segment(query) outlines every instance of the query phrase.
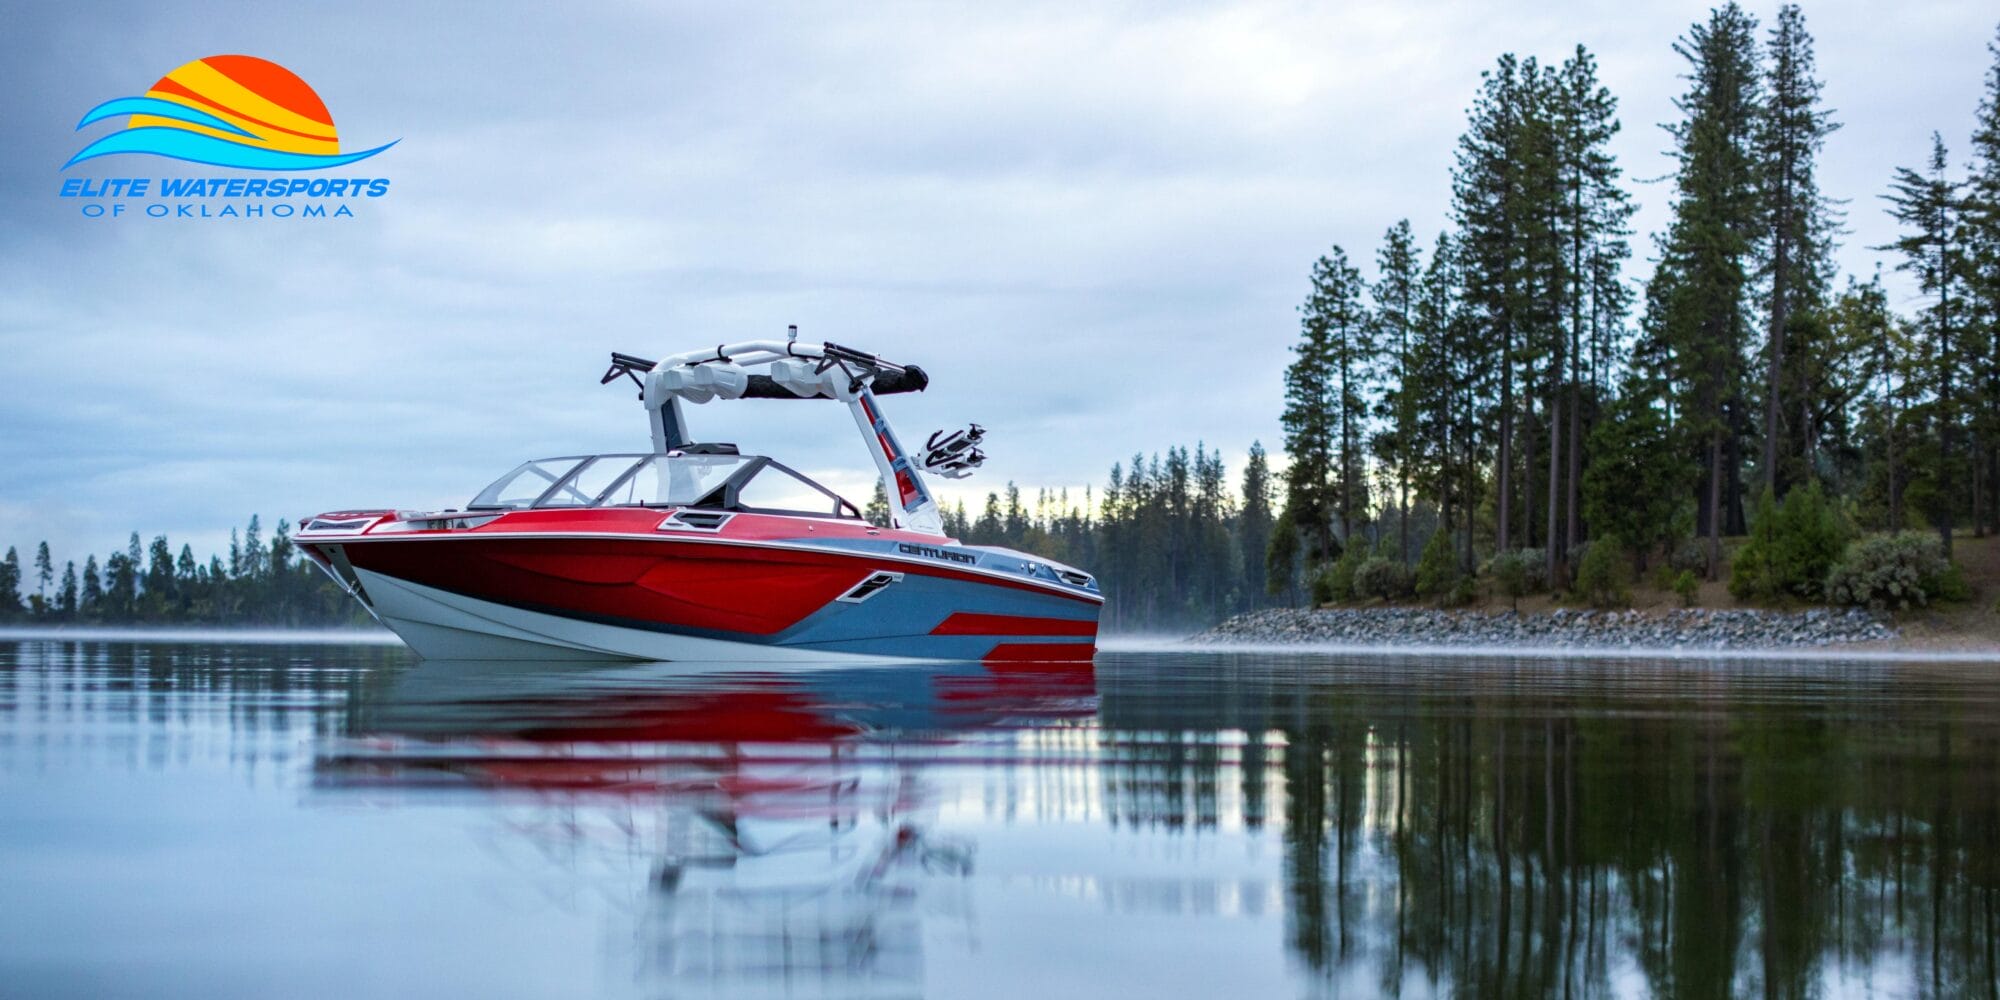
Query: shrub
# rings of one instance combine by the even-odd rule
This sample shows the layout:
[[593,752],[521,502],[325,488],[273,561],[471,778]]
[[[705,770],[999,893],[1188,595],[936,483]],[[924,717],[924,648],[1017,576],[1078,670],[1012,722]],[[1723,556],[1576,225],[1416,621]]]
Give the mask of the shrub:
[[1676,594],[1680,596],[1684,607],[1693,607],[1696,603],[1700,584],[1699,579],[1692,570],[1683,570],[1672,580],[1672,588]]
[[1413,580],[1416,596],[1436,600],[1444,598],[1454,589],[1460,578],[1456,558],[1448,531],[1441,528],[1435,531],[1421,552]]
[[1547,589],[1546,553],[1539,549],[1521,549],[1498,553],[1488,562],[1488,570],[1499,590],[1516,608],[1520,597]]
[[1837,506],[1827,500],[1816,482],[1790,491],[1781,504],[1775,502],[1769,489],[1763,493],[1752,521],[1749,540],[1737,554],[1731,567],[1730,592],[1739,599],[1768,599],[1791,596],[1815,601],[1824,595],[1824,583],[1834,564],[1839,560],[1850,532]]
[[1956,562],[1950,562],[1939,580],[1932,596],[1939,600],[1950,602],[1958,602],[1969,601],[1973,596],[1973,591],[1961,567]]
[[1323,571],[1314,583],[1314,598],[1316,603],[1338,603],[1354,600],[1358,595],[1355,585],[1357,571],[1367,559],[1366,546],[1359,537],[1351,537],[1337,560]]
[[1353,589],[1356,597],[1377,597],[1387,600],[1396,600],[1410,595],[1411,577],[1409,570],[1398,561],[1381,557],[1372,557],[1363,562],[1355,571]]
[[1624,564],[1620,557],[1622,545],[1616,536],[1604,536],[1583,545],[1576,575],[1574,591],[1596,607],[1616,607],[1628,604],[1629,599],[1623,575]]
[[1931,533],[1907,531],[1896,534],[1869,535],[1852,543],[1829,574],[1824,587],[1829,598],[1836,603],[1905,609],[1928,604],[1932,599],[1944,597],[1955,588],[1963,588],[1963,577],[1954,577],[1954,568],[1944,555],[1940,539]]
[[1469,575],[1460,575],[1451,590],[1443,597],[1442,604],[1446,607],[1461,607],[1473,603],[1478,597],[1478,589],[1475,579]]
[[1702,540],[1693,538],[1683,538],[1670,547],[1667,556],[1667,566],[1677,572],[1691,572],[1699,575],[1706,573],[1708,560],[1706,545]]

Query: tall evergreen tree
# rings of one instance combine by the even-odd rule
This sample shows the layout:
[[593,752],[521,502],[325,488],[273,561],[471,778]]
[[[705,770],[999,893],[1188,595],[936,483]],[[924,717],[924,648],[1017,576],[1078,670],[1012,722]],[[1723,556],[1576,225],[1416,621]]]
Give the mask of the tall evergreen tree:
[[1482,488],[1481,468],[1488,435],[1483,433],[1482,406],[1494,378],[1482,337],[1483,331],[1462,305],[1459,251],[1449,235],[1441,232],[1432,250],[1422,283],[1415,325],[1418,335],[1415,396],[1419,399],[1421,445],[1430,474],[1424,490],[1439,503],[1444,525],[1456,526],[1461,573],[1472,569],[1476,515]]
[[1954,514],[1959,500],[1954,491],[1958,421],[1961,417],[1958,372],[1966,360],[1961,354],[1965,307],[1964,282],[1966,267],[1959,183],[1949,176],[1948,157],[1941,136],[1934,132],[1931,154],[1923,171],[1899,167],[1886,199],[1891,203],[1890,214],[1903,224],[1907,234],[1888,246],[1905,257],[1899,268],[1911,272],[1931,302],[1922,315],[1921,328],[1925,338],[1927,363],[1923,376],[1928,388],[1940,448],[1935,470],[1937,483],[1934,519],[1947,555],[1952,552]]
[[[1805,449],[1800,427],[1784,428],[1785,415],[1815,405],[1800,396],[1805,387],[1788,378],[1786,340],[1792,319],[1821,311],[1832,272],[1831,254],[1836,223],[1832,207],[1818,189],[1816,162],[1826,137],[1839,127],[1821,103],[1822,82],[1817,78],[1812,39],[1798,4],[1783,4],[1765,42],[1766,99],[1756,122],[1756,146],[1759,162],[1765,276],[1769,290],[1766,329],[1762,480],[1765,488],[1781,494],[1780,465],[1785,458],[1796,459]],[[1809,477],[1810,467],[1798,474]]]
[[1378,457],[1395,476],[1398,529],[1398,559],[1410,563],[1410,495],[1418,438],[1419,407],[1414,367],[1417,344],[1413,326],[1421,278],[1420,264],[1409,222],[1405,218],[1386,230],[1377,258],[1378,278],[1371,288],[1374,305],[1375,338],[1386,358],[1386,380],[1378,414],[1385,427],[1379,437]]
[[1260,603],[1256,598],[1266,591],[1267,574],[1266,561],[1274,526],[1273,493],[1266,452],[1260,442],[1252,441],[1244,469],[1241,490],[1241,510],[1237,527],[1240,567],[1237,575],[1239,592],[1245,605]]
[[[1555,233],[1559,243],[1561,319],[1568,336],[1555,336],[1550,399],[1551,429],[1548,484],[1548,561],[1552,578],[1568,547],[1583,541],[1580,496],[1584,443],[1584,389],[1604,366],[1623,326],[1625,299],[1617,272],[1629,253],[1626,238],[1633,206],[1619,182],[1622,173],[1608,147],[1620,129],[1616,99],[1598,80],[1595,59],[1580,45],[1559,70],[1550,94],[1559,203]],[[1559,531],[1558,511],[1566,515]]]
[[1286,503],[1287,518],[1305,540],[1307,561],[1328,559],[1335,548],[1331,529],[1339,504],[1337,476],[1342,444],[1340,425],[1335,415],[1335,400],[1339,387],[1334,367],[1333,324],[1329,316],[1336,288],[1341,282],[1346,257],[1335,247],[1335,258],[1321,256],[1314,266],[1310,293],[1301,308],[1301,338],[1293,348],[1295,357],[1285,372],[1285,406],[1281,418],[1290,465],[1286,473]]
[[1583,474],[1582,502],[1594,533],[1615,537],[1630,549],[1641,569],[1651,548],[1672,542],[1673,519],[1686,487],[1682,479],[1685,466],[1673,454],[1674,441],[1658,400],[1643,384],[1631,383],[1611,401],[1607,413],[1590,432],[1592,461]]
[[165,535],[159,535],[153,539],[148,549],[148,561],[144,579],[144,602],[147,618],[166,619],[176,611],[177,591],[171,548]]
[[23,609],[20,587],[22,571],[18,551],[11,546],[7,549],[4,560],[0,560],[0,621],[12,620],[21,616]]
[[1964,197],[1964,220],[1967,233],[1967,290],[1970,300],[1967,349],[1976,411],[1970,424],[1979,443],[1975,451],[1976,492],[1984,502],[1985,518],[1974,522],[1985,530],[2000,532],[2000,41],[1987,46],[1993,61],[1988,67],[1972,140],[1973,162]]
[[1748,322],[1746,297],[1759,231],[1760,188],[1754,137],[1761,101],[1753,19],[1732,2],[1713,11],[1707,22],[1694,25],[1673,48],[1689,63],[1688,89],[1675,103],[1685,118],[1669,126],[1677,167],[1672,219],[1648,295],[1650,335],[1658,339],[1678,396],[1676,408],[1681,431],[1704,452],[1700,509],[1707,539],[1709,579],[1720,576],[1723,526],[1739,508],[1736,451],[1742,413],[1742,351]]
[[76,565],[73,560],[65,563],[56,603],[58,617],[66,621],[74,620],[77,614],[79,595],[79,584]]
[[1896,532],[1902,528],[1901,488],[1904,477],[1903,450],[1899,448],[1904,413],[1908,408],[1909,385],[1903,377],[1903,363],[1909,351],[1907,326],[1891,313],[1879,272],[1864,285],[1849,277],[1846,288],[1828,309],[1829,355],[1837,355],[1846,370],[1840,373],[1847,410],[1834,418],[1860,428],[1859,440],[1853,443],[1856,483],[1851,491],[1865,508],[1876,508],[1863,517],[1864,522]]
[[99,567],[94,555],[89,555],[86,559],[83,571],[78,610],[80,616],[89,620],[95,620],[103,615],[106,602]]
[[54,579],[54,574],[50,551],[46,540],[38,544],[35,560],[37,589],[32,602],[38,614],[45,613],[48,606],[48,590]]
[[243,536],[242,563],[242,575],[253,580],[261,578],[268,569],[268,553],[262,542],[260,516],[252,514]]
[[1453,215],[1459,229],[1458,251],[1462,261],[1462,294],[1472,323],[1477,325],[1485,363],[1498,377],[1496,452],[1496,528],[1498,549],[1511,549],[1515,478],[1515,367],[1526,345],[1525,337],[1544,318],[1536,315],[1537,289],[1548,273],[1536,256],[1552,247],[1545,177],[1548,162],[1531,126],[1536,116],[1542,75],[1535,61],[1506,54],[1485,74],[1461,138],[1453,178]]

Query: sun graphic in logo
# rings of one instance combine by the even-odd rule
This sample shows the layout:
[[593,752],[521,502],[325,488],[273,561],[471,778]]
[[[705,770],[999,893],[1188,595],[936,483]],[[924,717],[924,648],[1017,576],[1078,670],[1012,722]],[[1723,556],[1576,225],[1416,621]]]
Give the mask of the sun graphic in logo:
[[65,168],[88,159],[115,154],[147,154],[218,166],[272,170],[307,170],[341,166],[378,154],[396,143],[343,155],[331,114],[316,92],[300,77],[274,62],[247,55],[216,55],[186,63],[163,77],[141,96],[112,99],[89,111],[77,125],[78,130],[111,117],[129,116],[126,128],[100,138],[72,157]]

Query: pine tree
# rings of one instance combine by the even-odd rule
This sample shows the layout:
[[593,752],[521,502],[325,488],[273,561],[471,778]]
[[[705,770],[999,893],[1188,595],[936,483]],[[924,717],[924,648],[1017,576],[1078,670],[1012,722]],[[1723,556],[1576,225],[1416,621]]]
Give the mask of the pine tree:
[[[1815,76],[1813,45],[1798,4],[1783,4],[1766,42],[1766,100],[1756,123],[1756,142],[1761,190],[1761,235],[1766,248],[1763,271],[1769,287],[1766,330],[1763,448],[1763,481],[1765,488],[1781,495],[1779,463],[1811,447],[1801,439],[1803,428],[1783,428],[1783,415],[1814,405],[1790,377],[1797,374],[1787,363],[1786,340],[1793,319],[1821,311],[1832,270],[1831,254],[1836,220],[1816,181],[1816,160],[1826,137],[1839,127],[1820,103],[1821,83]],[[1811,476],[1810,466],[1797,477]]]
[[1002,539],[1006,545],[1019,548],[1026,533],[1028,522],[1019,487],[1015,482],[1010,481],[1006,484],[1005,513],[1002,528]]
[[1369,393],[1379,358],[1373,327],[1360,298],[1364,287],[1359,271],[1350,265],[1342,248],[1335,246],[1330,257],[1321,257],[1314,271],[1314,294],[1308,301],[1308,319],[1324,326],[1327,370],[1332,379],[1330,404],[1336,433],[1334,465],[1334,512],[1340,523],[1343,546],[1368,508],[1364,446]]
[[1547,211],[1537,212],[1529,193],[1538,186],[1532,176],[1537,161],[1531,152],[1527,122],[1533,114],[1539,72],[1532,58],[1524,64],[1508,53],[1483,75],[1481,89],[1469,113],[1468,129],[1461,137],[1453,179],[1453,213],[1459,229],[1458,249],[1462,264],[1462,294],[1472,323],[1476,324],[1485,365],[1498,376],[1496,482],[1496,542],[1500,550],[1512,548],[1515,366],[1524,331],[1533,328],[1532,291],[1536,272],[1528,252],[1549,242],[1536,238],[1546,230]]
[[890,527],[890,513],[887,495],[882,480],[878,477],[874,483],[873,492],[864,512],[865,519],[870,523],[883,528]]
[[50,550],[45,540],[38,544],[35,560],[37,590],[32,602],[38,616],[48,611],[47,592],[54,579],[54,574]]
[[1903,530],[1902,487],[1905,476],[1903,434],[1904,415],[1910,404],[1910,386],[1904,362],[1917,353],[1910,346],[1908,326],[1891,313],[1879,273],[1865,286],[1852,281],[1833,307],[1832,318],[1837,341],[1853,345],[1860,362],[1854,378],[1861,384],[1857,393],[1857,418],[1866,430],[1862,474],[1864,507],[1880,503],[1881,517],[1869,519],[1893,532]]
[[82,590],[79,602],[79,615],[89,620],[97,620],[103,616],[105,608],[105,595],[98,565],[94,555],[86,557],[82,580]]
[[130,621],[138,612],[139,578],[140,571],[138,561],[125,552],[114,552],[108,556],[105,568],[105,598],[103,609],[105,616],[110,620],[120,622]]
[[1673,48],[1690,64],[1689,88],[1675,103],[1685,118],[1669,127],[1678,166],[1673,216],[1649,292],[1649,334],[1658,342],[1677,392],[1676,408],[1680,429],[1705,452],[1701,505],[1708,546],[1708,578],[1717,579],[1721,566],[1721,538],[1726,520],[1741,519],[1735,457],[1742,412],[1742,352],[1747,326],[1746,294],[1759,227],[1759,178],[1753,138],[1761,97],[1754,36],[1755,20],[1732,3],[1713,11],[1708,22],[1694,25]]
[[1457,532],[1461,573],[1473,566],[1474,523],[1482,485],[1481,466],[1486,437],[1482,432],[1481,407],[1495,375],[1488,364],[1480,329],[1462,306],[1459,253],[1449,234],[1440,234],[1432,250],[1422,282],[1414,327],[1417,333],[1414,397],[1419,401],[1421,448],[1429,474],[1420,489],[1440,504],[1443,524]]
[[1314,265],[1311,293],[1301,308],[1301,338],[1294,348],[1295,357],[1285,372],[1285,405],[1281,418],[1290,465],[1286,473],[1286,509],[1288,520],[1303,536],[1308,563],[1329,558],[1334,548],[1330,529],[1337,509],[1336,464],[1340,451],[1339,426],[1334,414],[1336,376],[1333,368],[1332,325],[1327,315],[1328,286],[1338,280],[1335,260],[1322,256]]
[[165,536],[161,534],[153,539],[148,550],[148,563],[144,578],[144,601],[146,617],[156,619],[164,619],[174,611],[177,597],[172,551]]
[[1373,300],[1373,336],[1384,357],[1384,386],[1376,414],[1384,427],[1377,437],[1377,454],[1382,466],[1394,474],[1399,558],[1407,564],[1410,557],[1409,519],[1410,499],[1418,439],[1419,412],[1414,373],[1417,338],[1413,328],[1422,271],[1408,219],[1401,220],[1387,230],[1377,256],[1377,279],[1370,289]]
[[1932,150],[1924,172],[1899,167],[1886,199],[1891,203],[1890,213],[1910,232],[1885,248],[1899,251],[1905,258],[1898,268],[1915,274],[1921,291],[1933,300],[1921,319],[1929,363],[1924,373],[1938,431],[1939,453],[1935,468],[1937,498],[1934,517],[1946,555],[1951,555],[1954,514],[1958,499],[1953,490],[1957,423],[1961,417],[1957,373],[1964,363],[1960,342],[1964,326],[1965,298],[1963,287],[1966,270],[1959,184],[1948,176],[1948,157],[1940,134],[1933,133]]
[[242,575],[252,580],[261,579],[267,571],[268,563],[268,554],[263,545],[261,538],[260,516],[252,514],[243,536],[242,561]]
[[1266,453],[1260,442],[1252,441],[1244,469],[1241,490],[1241,511],[1237,523],[1240,560],[1237,585],[1243,604],[1257,605],[1257,596],[1266,592],[1267,572],[1266,559],[1273,533],[1273,494]]
[[76,565],[73,560],[66,562],[62,576],[56,604],[58,616],[63,620],[68,621],[74,620],[77,614],[79,595],[79,584]]
[[1593,533],[1616,538],[1631,548],[1637,566],[1642,569],[1650,549],[1673,542],[1673,521],[1685,491],[1684,466],[1675,459],[1675,443],[1660,403],[1644,384],[1635,379],[1611,400],[1608,411],[1591,431],[1590,450],[1593,459],[1583,474],[1581,502]]
[[[1585,428],[1583,386],[1607,368],[1624,320],[1625,300],[1618,271],[1630,251],[1625,239],[1633,206],[1618,182],[1622,173],[1608,147],[1620,129],[1615,97],[1598,81],[1595,59],[1580,45],[1559,70],[1550,97],[1559,206],[1555,234],[1559,242],[1561,313],[1568,337],[1556,336],[1551,366],[1551,441],[1548,482],[1548,569],[1553,579],[1569,548],[1583,541],[1580,496]],[[1561,530],[1557,526],[1559,509],[1566,514]],[[1559,439],[1566,441],[1566,449],[1555,447]],[[1591,375],[1586,377],[1586,351]]]
[[1973,162],[1964,197],[1964,220],[1967,237],[1967,280],[1970,309],[1966,355],[1971,362],[1968,374],[1977,404],[1971,426],[1979,442],[1975,450],[1975,491],[1984,501],[1986,517],[1982,522],[1975,510],[1975,525],[2000,533],[2000,41],[1987,46],[1994,59],[1987,72],[1972,139]]
[[18,553],[11,545],[7,550],[4,560],[0,560],[0,621],[9,621],[19,618],[23,612],[20,588],[22,570]]

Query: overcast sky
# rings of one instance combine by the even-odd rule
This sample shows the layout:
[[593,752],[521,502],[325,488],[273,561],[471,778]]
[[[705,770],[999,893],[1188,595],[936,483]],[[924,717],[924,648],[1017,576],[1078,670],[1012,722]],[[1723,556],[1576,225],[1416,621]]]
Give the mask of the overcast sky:
[[[1234,476],[1252,439],[1276,446],[1281,376],[1311,260],[1337,242],[1369,269],[1383,229],[1407,216],[1428,242],[1445,225],[1453,147],[1480,75],[1502,51],[1560,61],[1579,42],[1595,52],[1626,126],[1615,147],[1629,177],[1657,181],[1681,65],[1670,46],[1705,5],[1449,4],[389,4],[12,4],[0,26],[0,545],[50,540],[60,561],[163,532],[205,554],[254,511],[270,522],[337,507],[453,505],[526,456],[644,448],[646,427],[632,391],[597,386],[608,350],[655,354],[800,329],[928,368],[933,390],[888,403],[906,439],[972,419],[989,427],[989,464],[965,489],[1100,483],[1113,460],[1200,440],[1223,450]],[[401,140],[360,172],[391,179],[391,191],[342,220],[90,220],[57,192],[63,178],[227,174],[129,155],[58,169],[104,127],[72,128],[99,101],[136,94],[183,61],[218,53],[254,54],[291,68],[319,91],[349,151]],[[1920,163],[1937,128],[1961,163],[1999,11],[1986,2],[1808,4],[1828,101],[1843,125],[1824,153],[1823,187],[1851,204],[1842,267],[1867,275],[1892,231],[1878,200],[1895,165]],[[690,410],[698,435],[772,454],[865,501],[871,471],[842,410],[807,404],[724,402]],[[1639,183],[1633,280],[1643,279],[1669,192]]]

